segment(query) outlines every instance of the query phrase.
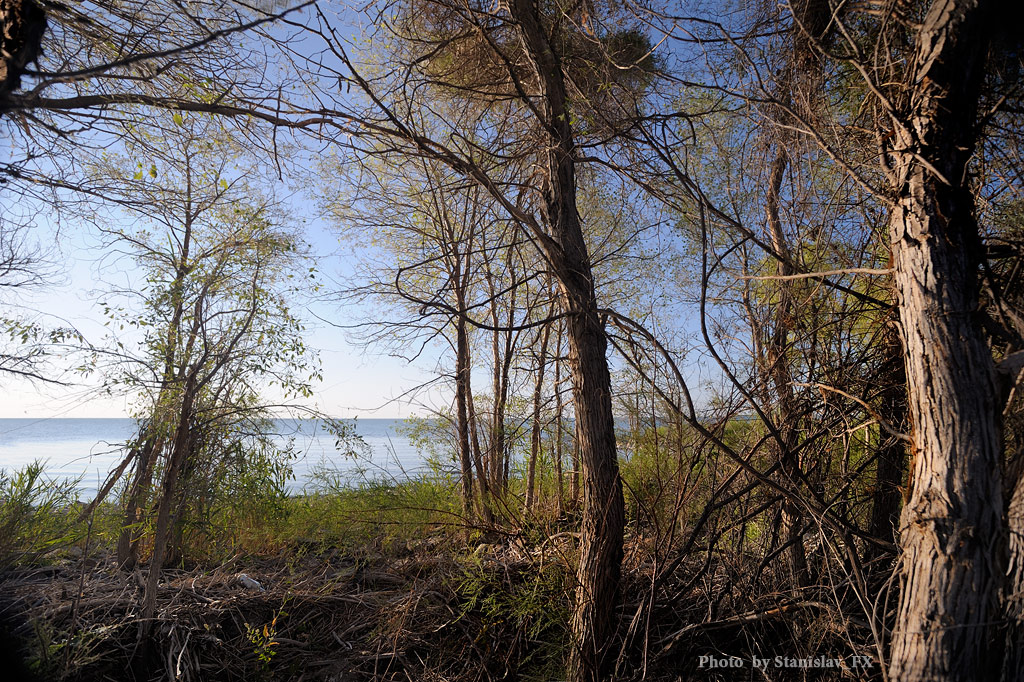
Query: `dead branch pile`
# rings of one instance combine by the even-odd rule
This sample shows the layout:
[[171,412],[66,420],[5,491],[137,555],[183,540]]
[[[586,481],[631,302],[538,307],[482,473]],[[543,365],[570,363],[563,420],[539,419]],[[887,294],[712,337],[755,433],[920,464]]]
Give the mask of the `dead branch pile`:
[[[84,557],[58,565],[15,570],[0,576],[3,595],[0,614],[40,678],[68,680],[235,680],[488,679],[489,663],[473,650],[475,636],[465,632],[474,625],[457,609],[457,566],[445,552],[431,556],[422,550],[400,559],[378,555],[350,556],[335,550],[294,558],[233,560],[212,570],[165,570],[162,575],[157,610],[148,638],[139,640],[145,629],[137,616],[144,574],[119,572],[110,557]],[[251,580],[238,580],[242,572]],[[244,586],[254,580],[259,587]]]
[[[569,642],[566,624],[574,582],[575,535],[553,535],[535,546],[512,538],[468,549],[442,536],[413,540],[398,549],[302,549],[278,558],[238,557],[213,568],[163,571],[155,619],[147,629],[139,614],[144,572],[122,573],[108,554],[70,556],[55,564],[0,573],[0,630],[6,625],[37,679],[98,681],[373,680],[454,680],[470,682],[511,679],[560,679]],[[748,661],[755,656],[875,658],[871,632],[852,586],[837,579],[799,592],[764,587],[778,581],[756,579],[758,558],[736,556],[710,561],[700,550],[677,564],[671,573],[654,580],[663,568],[642,542],[627,543],[616,680],[734,679],[734,671],[700,669],[701,656],[744,655]],[[870,679],[876,670],[766,669],[764,680]]]

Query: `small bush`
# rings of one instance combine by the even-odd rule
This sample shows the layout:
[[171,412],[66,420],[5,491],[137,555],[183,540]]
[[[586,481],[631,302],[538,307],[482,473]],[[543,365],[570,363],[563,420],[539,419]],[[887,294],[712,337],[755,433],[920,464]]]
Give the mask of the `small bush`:
[[[461,601],[462,617],[475,620],[476,640],[474,646],[499,674],[526,680],[562,679],[569,640],[568,626],[574,579],[564,564],[554,563],[541,567],[526,565],[511,565],[470,556],[464,565],[462,579],[456,586],[456,593]],[[507,665],[514,665],[516,670],[500,669]]]

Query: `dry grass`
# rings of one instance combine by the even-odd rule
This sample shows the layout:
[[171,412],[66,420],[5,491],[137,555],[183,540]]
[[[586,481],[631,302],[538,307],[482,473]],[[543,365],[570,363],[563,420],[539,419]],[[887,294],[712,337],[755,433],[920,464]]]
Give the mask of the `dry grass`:
[[[498,627],[484,603],[471,603],[467,589],[488,600],[512,585],[528,585],[536,570],[536,558],[513,546],[484,545],[459,555],[450,535],[440,534],[383,551],[369,546],[358,553],[329,550],[314,553],[299,551],[279,557],[237,557],[216,567],[163,571],[155,620],[147,629],[138,616],[145,571],[120,572],[109,553],[66,557],[54,565],[10,571],[0,576],[0,614],[28,655],[30,666],[40,680],[296,680],[497,680],[522,672],[518,659],[527,658],[528,638],[519,643],[514,657],[503,645],[514,636]],[[241,572],[258,581],[264,589],[246,589],[237,578]]]

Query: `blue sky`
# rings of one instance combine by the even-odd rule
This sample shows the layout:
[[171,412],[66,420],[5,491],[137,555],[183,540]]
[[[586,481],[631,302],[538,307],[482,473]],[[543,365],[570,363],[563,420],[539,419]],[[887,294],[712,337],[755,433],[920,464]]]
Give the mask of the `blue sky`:
[[[307,344],[319,354],[323,369],[324,382],[314,386],[315,398],[301,403],[337,417],[398,418],[424,413],[423,402],[436,406],[446,398],[437,390],[395,401],[406,392],[431,379],[437,358],[429,354],[414,365],[352,343],[345,331],[323,321],[353,320],[362,317],[363,311],[339,303],[321,302],[296,306],[295,312],[305,320],[308,332]],[[64,223],[55,247],[52,226],[38,226],[41,244],[50,244],[53,275],[49,284],[31,291],[18,290],[16,303],[24,311],[38,311],[46,325],[74,325],[91,343],[100,343],[108,332],[99,302],[105,281],[132,281],[134,273],[121,262],[103,257],[86,225]],[[55,417],[104,418],[129,416],[131,399],[125,396],[106,396],[96,393],[98,381],[65,374],[70,386],[58,386],[9,378],[4,380],[5,390],[0,393],[0,418],[44,418]],[[314,253],[317,266],[326,278],[334,278],[351,268],[351,261],[340,255],[336,238],[330,227],[315,219],[305,233]],[[311,213],[314,207],[299,201],[296,207]]]
[[[307,323],[307,345],[319,353],[325,380],[315,388],[315,398],[308,404],[336,417],[355,416],[393,418],[425,413],[430,407],[441,407],[448,403],[448,392],[440,387],[412,399],[401,397],[414,388],[437,377],[440,348],[431,348],[413,364],[354,344],[344,330],[332,326],[323,320],[347,324],[367,317],[365,309],[324,301],[297,305],[293,311]],[[56,251],[57,274],[52,284],[27,296],[23,290],[16,293],[27,309],[45,312],[52,322],[61,320],[80,330],[90,342],[100,344],[105,335],[99,291],[115,277],[130,285],[134,275],[130,267],[103,255],[86,224],[64,223]],[[124,396],[110,397],[96,395],[96,381],[82,383],[76,376],[74,385],[63,387],[5,379],[5,391],[0,394],[0,418],[21,417],[119,417],[128,415],[130,407]],[[334,230],[317,217],[317,206],[299,193],[290,202],[293,212],[306,225],[307,237],[325,282],[344,278],[353,268],[353,258],[343,254]],[[668,311],[662,324],[679,325],[693,333],[690,311]],[[40,242],[52,241],[53,226],[41,225],[38,230]],[[316,150],[297,151],[310,156],[305,160],[314,165]],[[355,25],[355,17],[345,16],[344,26]],[[361,34],[354,28],[350,39]],[[293,178],[295,184],[303,183],[303,178]],[[309,176],[303,189],[310,189]]]

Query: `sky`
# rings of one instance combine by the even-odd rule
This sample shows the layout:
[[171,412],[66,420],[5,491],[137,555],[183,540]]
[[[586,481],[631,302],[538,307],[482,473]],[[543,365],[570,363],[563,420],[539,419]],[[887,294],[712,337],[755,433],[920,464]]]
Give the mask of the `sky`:
[[[299,403],[338,418],[399,418],[425,414],[427,410],[445,402],[443,392],[436,389],[413,396],[403,395],[435,377],[437,355],[428,353],[414,364],[353,342],[346,331],[327,323],[361,318],[363,312],[353,304],[322,302],[297,306],[294,312],[304,320],[307,331],[306,344],[319,355],[324,381],[314,386],[314,398]],[[108,281],[131,283],[138,277],[122,264],[102,257],[86,225],[71,223],[62,225],[55,245],[53,227],[39,230],[49,234],[39,239],[51,252],[49,257],[51,274],[48,283],[33,290],[18,289],[15,302],[8,293],[6,303],[15,303],[24,313],[39,312],[39,319],[50,326],[73,326],[91,343],[100,343],[108,333],[100,303]],[[131,396],[105,396],[97,391],[98,380],[63,374],[67,387],[6,377],[0,397],[0,418],[119,418],[131,415]],[[340,255],[336,236],[327,224],[314,220],[306,231],[306,238],[315,254],[317,267],[330,279],[351,268],[351,258]],[[312,212],[307,202],[298,205]]]
[[[346,331],[332,326],[325,321],[349,322],[363,318],[366,311],[349,304],[322,302],[292,309],[305,322],[308,330],[307,345],[318,352],[322,365],[323,383],[314,386],[314,398],[304,403],[334,417],[397,418],[426,413],[451,401],[445,388],[436,388],[409,398],[407,393],[437,377],[440,350],[432,347],[414,363],[385,355],[381,349],[365,348],[353,343]],[[54,226],[42,224],[37,231],[45,249],[53,246],[55,271],[49,285],[31,293],[21,290],[12,294],[25,310],[45,313],[44,323],[72,326],[81,332],[89,342],[100,345],[108,333],[100,303],[103,289],[116,280],[132,289],[138,276],[131,268],[104,256],[88,224],[62,223],[59,239],[54,239]],[[98,379],[84,380],[74,375],[63,375],[72,385],[62,386],[4,378],[4,391],[0,392],[0,418],[24,418],[79,417],[102,418],[130,416],[132,407],[130,398],[97,394]],[[328,282],[353,270],[352,256],[344,256],[335,231],[318,217],[313,201],[300,196],[293,205],[306,222],[307,238],[316,256],[316,264]],[[2,303],[12,303],[10,294]]]
[[[322,367],[323,382],[314,386],[314,398],[300,402],[335,417],[399,418],[426,413],[448,401],[443,391],[436,389],[411,396],[405,394],[437,376],[438,351],[434,348],[414,364],[353,343],[348,333],[325,322],[359,320],[364,312],[348,304],[323,302],[297,305],[291,311],[304,321],[308,333],[305,344],[318,353]],[[139,277],[130,267],[109,257],[98,246],[94,228],[65,219],[58,225],[45,216],[52,211],[44,205],[30,233],[48,255],[48,284],[30,290],[0,291],[1,314],[35,318],[47,326],[72,326],[90,342],[99,345],[108,334],[100,301],[111,282],[134,285]],[[64,373],[59,375],[71,385],[63,386],[4,377],[0,397],[0,418],[117,418],[131,415],[131,397],[102,395],[97,392],[98,378],[88,379]],[[308,198],[300,195],[292,202],[306,226],[305,238],[311,245],[318,269],[328,281],[352,269],[351,257],[341,256],[337,237],[331,226],[316,217],[316,208]],[[23,208],[4,204],[13,200],[11,194],[0,192],[0,214]],[[284,0],[265,0],[276,8],[295,3]],[[266,397],[272,401],[277,397],[271,393]]]
[[[413,362],[386,355],[383,348],[365,347],[355,342],[346,326],[369,318],[380,319],[382,311],[334,299],[294,304],[292,312],[303,320],[307,329],[306,344],[318,354],[322,367],[323,381],[313,386],[314,396],[298,403],[337,418],[400,418],[422,416],[451,405],[451,389],[437,381],[439,365],[445,364],[441,347],[429,347]],[[65,217],[57,225],[47,222],[49,209],[45,206],[34,232],[49,257],[51,274],[47,285],[31,291],[22,288],[7,295],[4,304],[19,303],[25,311],[39,311],[46,326],[73,326],[91,343],[100,346],[109,335],[101,302],[111,287],[136,290],[142,277],[124,257],[118,259],[102,246],[96,228],[87,222]],[[70,385],[64,386],[4,378],[4,391],[0,392],[0,418],[118,418],[132,416],[131,396],[107,396],[98,391],[99,377],[86,379],[74,374],[63,374]],[[304,225],[304,237],[327,292],[342,290],[356,270],[360,245],[341,241],[337,229],[322,217],[315,201],[296,191],[288,200],[288,214]],[[669,320],[684,321],[692,316],[675,301],[650,301]],[[706,379],[699,361],[683,368],[696,395]],[[662,254],[667,247],[654,229],[648,247]],[[675,333],[692,334],[696,332],[684,323]],[[486,381],[486,372],[476,372],[473,383]],[[264,396],[270,403],[282,402],[272,392]],[[415,392],[416,388],[433,381],[431,389]],[[636,302],[648,299],[637,290]],[[678,277],[678,273],[663,273],[667,278]]]

